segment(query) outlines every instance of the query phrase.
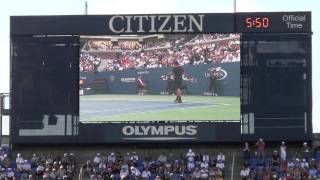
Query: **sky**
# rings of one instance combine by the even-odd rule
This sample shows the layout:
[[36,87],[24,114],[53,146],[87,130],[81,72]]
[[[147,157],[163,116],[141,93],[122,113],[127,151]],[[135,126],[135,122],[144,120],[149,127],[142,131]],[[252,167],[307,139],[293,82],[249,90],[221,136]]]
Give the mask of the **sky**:
[[[1,2],[0,19],[1,24],[0,33],[0,53],[2,54],[0,60],[0,92],[9,92],[9,71],[10,57],[9,44],[10,40],[9,35],[9,20],[11,15],[77,15],[84,14],[84,8],[85,0],[12,0]],[[152,14],[165,13],[206,13],[233,12],[234,0],[144,0],[87,0],[88,4],[88,14],[125,14],[148,13]],[[312,11],[312,16],[313,46],[312,50],[313,66],[312,72],[313,88],[313,128],[314,132],[320,132],[320,64],[319,60],[320,56],[320,18],[320,12],[318,9],[320,5],[320,1],[315,0],[242,0],[237,0],[236,12],[253,12],[276,11]]]

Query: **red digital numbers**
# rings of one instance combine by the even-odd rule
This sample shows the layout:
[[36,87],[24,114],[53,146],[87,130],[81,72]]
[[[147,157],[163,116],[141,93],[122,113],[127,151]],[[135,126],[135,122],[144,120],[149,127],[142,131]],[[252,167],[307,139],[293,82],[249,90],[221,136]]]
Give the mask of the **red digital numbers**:
[[269,26],[269,18],[265,17],[262,19],[262,25],[264,28],[268,28]]
[[253,22],[252,18],[248,17],[247,19],[246,17],[246,27],[249,28],[253,27],[252,21]]
[[267,17],[262,17],[264,18],[258,17],[254,17],[256,18],[251,17],[247,17],[249,18],[246,18],[246,27],[249,28],[268,28],[269,26],[269,18]]

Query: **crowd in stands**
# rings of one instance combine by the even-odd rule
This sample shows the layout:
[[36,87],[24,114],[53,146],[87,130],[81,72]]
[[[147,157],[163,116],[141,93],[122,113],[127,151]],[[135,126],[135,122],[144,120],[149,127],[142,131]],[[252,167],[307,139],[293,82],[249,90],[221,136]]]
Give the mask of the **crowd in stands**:
[[239,35],[235,34],[226,34],[217,33],[213,34],[201,34],[196,36],[196,38],[195,38],[188,43],[200,43],[212,41],[214,40],[227,38],[236,37]]
[[22,155],[24,154],[19,153],[16,155],[16,159],[12,158],[8,152],[2,148],[0,148],[0,179],[3,180],[72,180],[76,175],[76,164],[75,157],[73,153],[67,154],[66,152],[62,157],[57,155],[49,154],[46,155],[42,154],[33,154],[32,158],[27,158]]
[[259,139],[255,145],[255,151],[251,151],[251,150],[247,142],[243,151],[243,166],[240,175],[243,180],[261,180],[310,180],[320,180],[320,146],[318,145],[312,148],[308,144],[307,142],[304,142],[300,150],[297,150],[295,153],[289,154],[285,142],[282,142],[279,148],[274,150],[269,157],[266,152],[266,144],[263,139]]
[[[150,180],[223,180],[226,175],[226,157],[222,151],[215,153],[198,153],[190,149],[176,158],[173,154],[162,152],[157,157],[146,155],[141,155],[135,152],[122,154],[118,152],[112,152],[103,154],[97,153],[93,159],[88,161],[80,166],[80,172],[85,179],[96,180],[112,179],[115,180],[129,180],[133,179]],[[285,142],[281,142],[281,145],[277,148],[268,150],[267,145],[261,138],[251,148],[247,142],[242,152],[243,154],[243,165],[240,172],[239,177],[244,180],[316,180],[320,179],[320,145],[314,145],[311,148],[307,142],[303,143],[301,149],[294,151],[289,151]],[[20,152],[14,158],[7,148],[0,148],[0,179],[7,180],[73,180],[79,177],[76,168],[76,156],[72,153],[65,153],[61,156],[53,153],[48,154],[34,153],[29,159]]]
[[[103,41],[89,41],[83,48],[80,59],[80,71],[96,71],[98,66],[100,65],[101,58],[93,55],[96,51],[94,50],[109,50],[104,53],[110,53],[114,50],[113,57],[104,56],[106,63],[103,68],[107,71],[123,70],[127,69],[158,68],[171,66],[174,61],[178,61],[180,65],[184,65],[188,64],[193,65],[215,63],[220,63],[240,61],[240,42],[238,36],[231,34],[207,34],[205,35],[196,35],[188,42],[182,44],[183,36],[180,40],[176,37],[169,39],[160,39],[146,40],[145,45],[141,42],[133,40],[122,40],[117,42],[117,46],[113,45],[109,46],[113,42],[106,40],[104,44]],[[119,47],[121,51],[116,51],[114,47]],[[211,42],[215,39],[220,39],[220,41]]]
[[88,41],[87,41],[83,48],[85,49],[83,50],[103,50],[112,49],[113,47],[113,45],[111,41],[109,40],[90,40]]
[[146,156],[141,156],[134,152],[123,154],[110,152],[112,153],[102,154],[98,153],[92,160],[88,160],[82,167],[84,177],[88,177],[92,180],[110,179],[121,180],[139,179],[144,180],[184,180],[194,179],[197,180],[223,180],[225,164],[225,156],[221,151],[217,155],[205,153],[200,154],[192,151],[190,148],[186,153],[182,154],[180,158],[173,158],[172,156],[161,153],[157,158],[153,158]]
[[101,62],[101,58],[95,55],[96,56],[91,55],[87,53],[81,53],[80,55],[80,59],[79,63],[80,67],[80,72],[91,72],[96,71]]

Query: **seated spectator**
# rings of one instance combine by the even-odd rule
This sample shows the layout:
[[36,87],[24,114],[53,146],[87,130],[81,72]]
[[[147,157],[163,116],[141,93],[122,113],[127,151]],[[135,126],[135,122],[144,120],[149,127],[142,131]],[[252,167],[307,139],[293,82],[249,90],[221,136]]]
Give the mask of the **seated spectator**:
[[135,153],[137,152],[132,152],[131,155],[130,159],[131,161],[135,161],[139,160],[139,158],[137,154]]
[[101,161],[101,155],[102,154],[98,153],[97,154],[95,157],[93,163],[94,161],[95,166],[99,164]]
[[209,154],[205,152],[202,154],[202,161],[208,163],[209,163],[210,159]]
[[309,164],[305,158],[303,158],[301,163],[301,167],[302,169],[307,168],[309,168]]
[[193,172],[196,166],[194,161],[187,161],[187,169],[189,172]]
[[18,153],[17,155],[16,162],[17,164],[25,162],[24,161],[24,160],[21,154],[22,153]]
[[200,167],[206,169],[208,169],[209,165],[208,163],[203,161],[202,163],[201,161]]
[[144,170],[144,172],[143,170],[141,175],[143,180],[149,180],[149,179],[151,176],[151,172],[147,169]]
[[248,167],[243,166],[240,172],[240,175],[243,180],[245,180],[249,179],[250,172],[250,168]]
[[280,162],[280,157],[278,153],[278,151],[274,150],[273,153],[271,161],[272,168],[273,167],[279,168]]
[[158,157],[157,160],[163,163],[166,163],[167,161],[167,157],[163,151]]
[[225,165],[223,161],[221,160],[219,160],[216,165],[216,167],[222,170],[225,168]]
[[316,179],[319,173],[318,174],[317,170],[315,166],[311,166],[308,173],[309,173],[309,179]]
[[139,170],[133,166],[132,167],[131,165],[129,174],[133,177],[140,177],[141,176],[141,172]]
[[221,161],[224,162],[225,160],[225,156],[222,152],[221,150],[217,156],[217,161]]
[[186,157],[188,161],[192,161],[192,163],[195,159],[195,155],[196,156],[194,152],[193,153],[192,149],[189,149],[186,155]]
[[201,172],[199,168],[195,168],[195,169],[192,174],[192,179],[200,179],[201,175]]
[[123,179],[127,178],[129,174],[129,170],[124,168],[121,168],[120,172],[120,176],[122,180]]
[[116,157],[114,153],[112,151],[109,156],[107,158],[107,162],[108,162],[112,161],[113,163],[116,162]]

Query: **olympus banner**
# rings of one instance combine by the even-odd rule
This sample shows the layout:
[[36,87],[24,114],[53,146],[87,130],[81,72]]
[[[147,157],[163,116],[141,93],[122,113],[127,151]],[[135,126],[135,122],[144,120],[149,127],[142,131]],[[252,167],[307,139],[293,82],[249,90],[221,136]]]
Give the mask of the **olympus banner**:
[[209,122],[169,123],[111,123],[80,123],[79,131],[80,137],[79,141],[83,143],[110,143],[133,142],[142,142],[149,141],[154,142],[159,141],[182,142],[213,142],[240,141],[240,122]]
[[[135,125],[137,126],[124,126],[122,129],[122,133],[124,136],[128,136],[129,137],[127,138],[122,138],[125,139],[148,140],[166,140],[171,139],[169,140],[190,139],[194,139],[194,137],[191,137],[197,135],[197,126],[195,125],[189,125],[187,126],[183,125],[177,126],[179,125],[173,126],[169,125],[165,126],[141,126]],[[131,138],[129,136],[152,136],[150,137],[139,137]],[[167,136],[165,137],[156,137],[158,136]]]

